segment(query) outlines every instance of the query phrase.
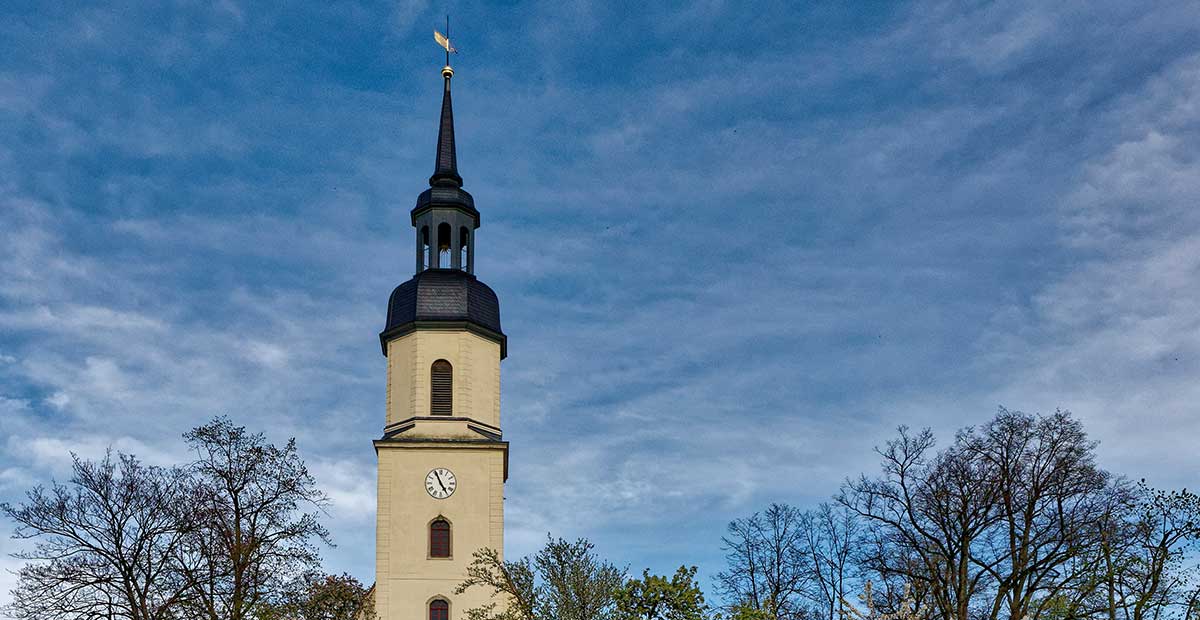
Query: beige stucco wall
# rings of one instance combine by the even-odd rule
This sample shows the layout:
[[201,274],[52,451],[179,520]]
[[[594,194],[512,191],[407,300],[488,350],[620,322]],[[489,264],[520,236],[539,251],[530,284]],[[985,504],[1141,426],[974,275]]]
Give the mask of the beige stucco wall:
[[[411,445],[379,443],[378,448],[379,468],[377,522],[376,604],[379,620],[425,619],[426,604],[435,597],[443,597],[451,603],[451,619],[460,619],[464,610],[490,602],[490,593],[478,588],[456,596],[453,591],[464,578],[474,552],[484,546],[503,551],[503,489],[504,451],[494,446],[465,447],[432,443]],[[428,556],[428,525],[439,516],[448,519],[452,528],[452,558],[433,559]],[[425,490],[425,476],[434,467],[444,467],[453,471],[458,485],[453,495],[443,500],[434,499]]]
[[387,425],[414,417],[430,416],[429,374],[432,363],[439,359],[446,359],[453,366],[453,417],[468,417],[493,427],[500,427],[500,344],[465,330],[418,330],[388,342]]
[[[500,347],[497,343],[464,330],[418,330],[388,343],[387,424],[392,431],[409,425],[394,426],[401,421],[429,416],[429,368],[436,359],[447,359],[453,366],[453,417],[416,420],[416,426],[375,444],[378,457],[378,494],[375,604],[379,620],[418,620],[427,618],[427,605],[435,596],[449,600],[451,620],[461,620],[466,610],[491,602],[490,593],[478,588],[457,596],[453,592],[465,577],[474,551],[484,547],[503,551],[503,503],[506,444],[492,441],[469,427],[473,425],[498,434],[500,419]],[[428,525],[441,515],[452,525],[452,558],[434,559],[428,556]],[[458,482],[454,495],[439,501],[425,491],[425,476],[437,466],[452,470]]]

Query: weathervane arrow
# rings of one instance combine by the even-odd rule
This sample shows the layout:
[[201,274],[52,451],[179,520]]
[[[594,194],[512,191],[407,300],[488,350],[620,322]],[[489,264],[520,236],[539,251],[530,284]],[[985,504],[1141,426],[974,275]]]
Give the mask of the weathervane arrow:
[[447,36],[436,30],[434,30],[434,35],[435,41],[449,53],[457,53],[457,49],[452,46]]
[[435,29],[434,32],[434,40],[446,51],[446,66],[449,67],[450,63],[449,57],[451,53],[457,54],[458,50],[452,46],[449,36],[450,31],[449,22],[449,18],[447,15],[446,20],[446,34],[443,34]]

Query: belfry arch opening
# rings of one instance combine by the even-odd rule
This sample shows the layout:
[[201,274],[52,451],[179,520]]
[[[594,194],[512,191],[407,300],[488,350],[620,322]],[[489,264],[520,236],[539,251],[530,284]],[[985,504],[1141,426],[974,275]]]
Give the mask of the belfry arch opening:
[[439,268],[450,268],[452,256],[452,229],[449,223],[444,222],[438,225],[437,232],[437,244],[439,256],[438,265]]
[[420,255],[419,262],[421,269],[429,269],[431,257],[430,250],[430,231],[428,226],[421,227],[418,243],[418,251]]
[[466,227],[461,227],[459,233],[460,259],[459,261],[460,269],[469,273],[473,271],[471,263],[470,248],[470,230]]

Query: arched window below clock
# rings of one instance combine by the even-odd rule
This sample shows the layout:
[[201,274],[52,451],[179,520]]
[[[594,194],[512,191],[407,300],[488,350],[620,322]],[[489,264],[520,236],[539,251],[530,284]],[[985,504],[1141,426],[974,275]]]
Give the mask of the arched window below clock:
[[440,517],[431,522],[429,528],[429,556],[432,558],[451,558],[451,524],[445,519]]
[[439,359],[431,365],[431,416],[452,416],[453,368],[447,360]]
[[429,603],[429,620],[449,620],[449,603],[443,599],[435,599]]

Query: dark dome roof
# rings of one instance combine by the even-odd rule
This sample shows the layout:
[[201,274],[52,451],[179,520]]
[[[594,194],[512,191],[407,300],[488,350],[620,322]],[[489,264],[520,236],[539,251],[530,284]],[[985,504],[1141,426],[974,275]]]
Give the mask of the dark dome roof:
[[386,341],[417,328],[419,323],[463,323],[469,329],[501,343],[501,356],[506,356],[506,339],[501,330],[498,298],[492,289],[471,274],[456,269],[430,269],[421,272],[395,288],[389,300],[386,326],[379,336],[386,356]]

